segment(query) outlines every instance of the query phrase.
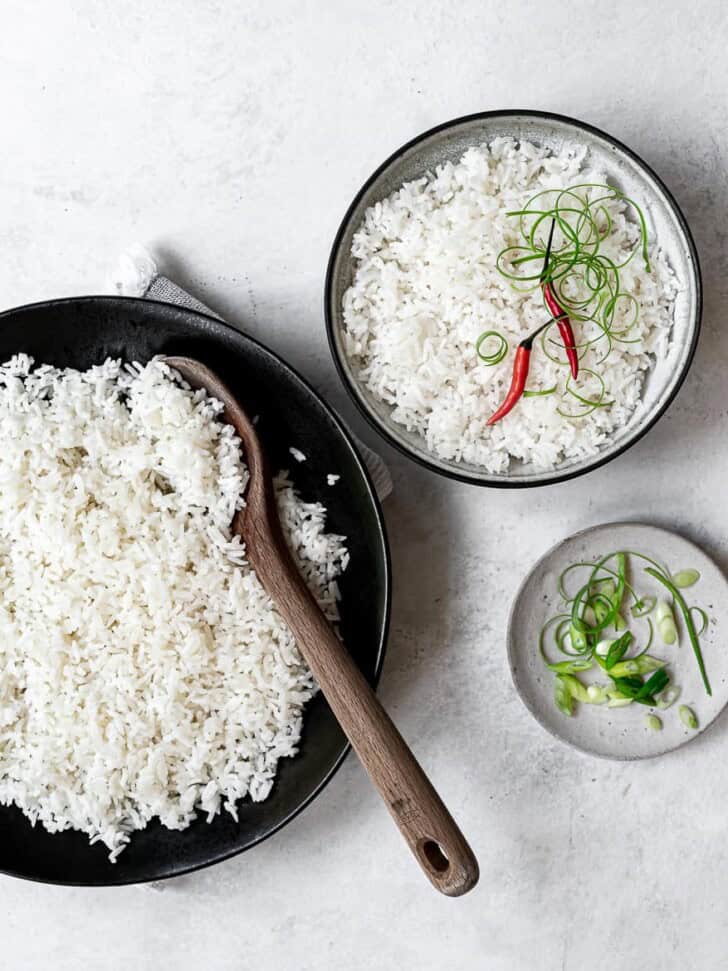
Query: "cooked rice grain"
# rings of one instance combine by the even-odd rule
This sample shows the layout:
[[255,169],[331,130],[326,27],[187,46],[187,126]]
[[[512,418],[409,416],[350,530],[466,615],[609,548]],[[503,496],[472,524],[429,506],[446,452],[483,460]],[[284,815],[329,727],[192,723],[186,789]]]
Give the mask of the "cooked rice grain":
[[[266,799],[274,780],[279,759],[296,754],[304,706],[317,689],[290,633],[247,562],[241,541],[229,532],[234,511],[241,505],[247,474],[233,428],[219,420],[220,404],[175,382],[161,362],[125,367],[113,360],[84,372],[33,366],[28,356],[18,356],[0,369],[0,802],[14,805],[52,832],[74,827],[105,843],[114,860],[134,832],[156,817],[169,829],[185,829],[200,810],[211,820],[223,807],[235,817],[240,798]],[[283,526],[305,578],[330,620],[337,621],[338,578],[348,559],[343,537],[325,533],[325,507],[302,501],[284,476],[275,483]]]
[[[621,288],[635,296],[640,306],[639,323],[631,334],[639,344],[616,344],[607,361],[598,367],[606,386],[605,399],[616,402],[583,418],[563,418],[556,409],[581,411],[577,402],[556,395],[526,399],[491,429],[484,423],[501,403],[509,386],[516,344],[545,320],[541,292],[517,293],[495,267],[499,251],[518,242],[518,221],[505,213],[522,207],[536,192],[586,182],[606,183],[606,175],[591,164],[585,152],[566,147],[558,154],[504,137],[468,150],[457,164],[445,162],[430,176],[411,182],[368,209],[351,246],[356,265],[354,279],[343,300],[345,349],[361,382],[380,400],[390,406],[392,420],[423,437],[426,448],[442,459],[475,464],[492,473],[506,473],[514,459],[544,469],[595,454],[629,418],[639,403],[644,374],[668,347],[677,282],[659,246],[651,245],[651,274],[637,256],[621,273]],[[601,249],[619,261],[634,247],[639,231],[622,204],[609,203],[614,230]],[[537,345],[532,356],[529,388],[538,390],[564,385],[566,369],[550,361]],[[475,353],[476,338],[486,330],[498,330],[509,342],[509,353],[499,365],[488,368]],[[579,391],[587,398],[599,395],[599,384],[583,372]],[[603,348],[589,349],[583,367],[592,367]]]

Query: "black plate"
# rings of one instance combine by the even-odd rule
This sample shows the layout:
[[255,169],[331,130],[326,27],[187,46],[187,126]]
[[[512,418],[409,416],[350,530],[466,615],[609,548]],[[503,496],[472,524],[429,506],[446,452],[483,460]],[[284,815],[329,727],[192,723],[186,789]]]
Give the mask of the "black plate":
[[[156,354],[188,355],[203,361],[220,374],[250,414],[260,414],[258,430],[274,469],[288,468],[304,499],[324,501],[328,509],[327,529],[347,535],[351,561],[340,582],[343,640],[371,682],[376,684],[383,660],[390,607],[389,552],[379,505],[367,473],[347,433],[328,407],[299,375],[265,347],[215,319],[167,304],[121,297],[82,297],[35,304],[0,313],[0,361],[24,351],[40,362],[83,369],[110,356],[144,362]],[[307,706],[300,753],[292,759],[282,759],[272,794],[263,803],[241,802],[238,823],[225,812],[208,825],[202,817],[182,832],[169,831],[156,822],[136,834],[115,864],[109,863],[104,845],[90,845],[86,835],[71,831],[53,835],[30,823],[16,807],[0,807],[0,872],[36,880],[76,885],[110,885],[149,881],[177,875],[233,856],[271,835],[301,811],[329,781],[348,751],[346,740],[321,694]],[[290,445],[301,449],[309,460],[298,465],[288,453]],[[342,476],[334,488],[326,485],[327,472]]]

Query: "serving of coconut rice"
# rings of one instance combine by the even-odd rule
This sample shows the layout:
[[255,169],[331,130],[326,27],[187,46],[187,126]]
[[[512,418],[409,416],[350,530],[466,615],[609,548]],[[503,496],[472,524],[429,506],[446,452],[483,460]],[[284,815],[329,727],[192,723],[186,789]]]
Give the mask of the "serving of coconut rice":
[[[387,198],[370,207],[353,239],[354,277],[343,299],[344,349],[358,379],[380,401],[391,407],[391,419],[422,438],[428,451],[443,460],[470,463],[492,473],[506,473],[515,461],[544,470],[592,456],[628,421],[640,402],[645,373],[668,351],[678,282],[661,250],[650,240],[650,270],[637,258],[621,269],[621,288],[633,296],[639,313],[626,342],[616,342],[604,361],[600,344],[582,348],[578,392],[584,400],[610,402],[608,407],[570,409],[564,367],[534,346],[527,391],[547,393],[525,398],[495,426],[485,425],[509,391],[516,345],[544,322],[544,301],[538,286],[521,292],[496,268],[500,252],[519,243],[519,221],[506,213],[522,208],[536,193],[582,183],[606,183],[606,174],[593,166],[585,149],[566,146],[558,152],[502,137],[487,144],[468,149],[458,163],[445,162],[431,174],[404,185]],[[612,228],[601,249],[619,264],[639,243],[639,227],[625,203],[617,199],[604,202]],[[487,331],[497,331],[508,343],[508,354],[495,366],[486,366],[475,351],[479,336]],[[626,300],[616,310],[615,333],[628,326],[632,309]],[[575,321],[576,343],[586,340]]]
[[[249,565],[239,538],[231,535],[231,520],[243,501],[247,473],[234,430],[220,419],[221,404],[185,386],[158,360],[143,367],[110,360],[85,372],[38,366],[22,354],[0,367],[0,694],[0,803],[13,804],[50,831],[74,828],[105,844],[114,860],[135,832],[157,817],[166,828],[185,829],[200,810],[209,820],[223,809],[236,816],[239,799],[265,800],[273,784],[279,759],[296,754],[305,704],[317,689],[290,632]],[[324,506],[301,501],[285,474],[275,481],[282,524],[302,574],[330,621],[338,620],[338,578],[348,561],[344,537],[326,533]]]

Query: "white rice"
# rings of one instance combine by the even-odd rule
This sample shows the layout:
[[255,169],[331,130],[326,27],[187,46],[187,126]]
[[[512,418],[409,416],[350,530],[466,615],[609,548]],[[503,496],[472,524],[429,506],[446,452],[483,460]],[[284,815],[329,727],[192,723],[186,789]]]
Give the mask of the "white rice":
[[[240,798],[265,799],[272,787],[279,759],[296,754],[304,706],[317,689],[292,636],[245,559],[244,547],[229,531],[248,477],[232,427],[218,420],[220,404],[175,383],[167,367],[158,362],[126,368],[111,360],[86,372],[32,366],[31,359],[19,355],[0,368],[0,800],[15,806],[53,832],[73,827],[106,844],[114,860],[134,832],[156,817],[168,828],[185,829],[200,809],[211,820],[223,807],[235,817]],[[284,476],[276,484],[283,526],[306,581],[331,621],[337,621],[338,578],[348,559],[343,537],[324,533],[325,509],[319,503],[303,503]]]
[[[645,372],[668,348],[677,282],[659,246],[651,245],[652,272],[648,274],[638,254],[622,272],[621,289],[634,295],[639,304],[639,322],[629,336],[639,338],[639,344],[616,344],[607,361],[597,368],[606,385],[605,399],[616,402],[583,418],[563,418],[556,409],[577,413],[583,408],[573,399],[557,394],[523,400],[507,417],[489,429],[484,423],[502,402],[510,382],[516,344],[545,320],[540,290],[518,294],[496,268],[498,252],[519,242],[518,221],[505,212],[522,207],[536,192],[586,182],[606,183],[605,173],[592,166],[585,150],[565,147],[560,154],[505,138],[468,150],[457,164],[446,162],[428,177],[409,183],[367,210],[362,226],[353,238],[352,253],[356,262],[354,279],[343,300],[346,351],[360,379],[378,399],[391,406],[392,420],[422,436],[429,451],[446,460],[470,462],[494,473],[506,472],[515,459],[547,470],[562,461],[594,455],[629,418],[639,401]],[[615,226],[600,250],[620,262],[638,240],[638,228],[621,203],[608,203]],[[528,388],[539,391],[557,385],[562,393],[568,371],[549,360],[535,343]],[[509,354],[499,365],[490,367],[479,360],[474,345],[485,330],[497,330],[509,341]],[[578,384],[581,395],[595,399],[601,386],[583,370]],[[604,345],[588,350],[581,367],[592,367]],[[617,315],[614,331],[622,329]]]
[[289,452],[295,460],[299,463],[306,461],[306,455],[300,450],[294,447],[290,447]]

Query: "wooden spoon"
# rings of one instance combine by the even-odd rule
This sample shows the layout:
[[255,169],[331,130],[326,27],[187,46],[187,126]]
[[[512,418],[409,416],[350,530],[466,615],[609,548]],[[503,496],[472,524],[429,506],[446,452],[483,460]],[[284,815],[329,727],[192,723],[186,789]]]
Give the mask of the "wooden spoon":
[[336,635],[305,584],[291,556],[280,525],[272,480],[256,431],[232,393],[210,369],[192,358],[166,357],[165,362],[195,388],[202,388],[224,404],[224,418],[233,425],[241,441],[250,476],[245,507],[235,516],[233,531],[242,535],[252,567],[294,635],[299,649],[312,671],[331,708],[420,865],[436,889],[449,896],[463,895],[477,883],[479,873],[477,861],[458,827],[357,666]]

